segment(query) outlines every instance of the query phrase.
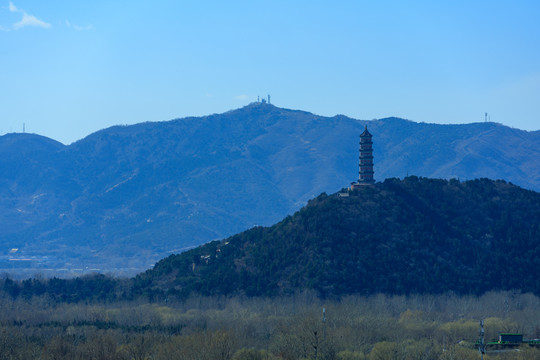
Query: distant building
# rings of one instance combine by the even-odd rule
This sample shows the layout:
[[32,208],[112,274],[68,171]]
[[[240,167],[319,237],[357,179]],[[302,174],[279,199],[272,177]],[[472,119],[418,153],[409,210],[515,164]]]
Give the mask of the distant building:
[[522,334],[510,333],[501,333],[499,336],[499,343],[522,343],[523,341],[523,336]]
[[364,131],[360,136],[360,145],[359,168],[359,177],[357,182],[351,184],[351,190],[365,185],[371,185],[375,183],[374,177],[373,162],[373,147],[372,136],[367,129],[367,124]]

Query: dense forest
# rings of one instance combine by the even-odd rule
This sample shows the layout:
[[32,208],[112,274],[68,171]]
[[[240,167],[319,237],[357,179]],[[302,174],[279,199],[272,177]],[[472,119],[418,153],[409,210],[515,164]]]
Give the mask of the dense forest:
[[59,302],[98,301],[130,301],[142,298],[153,301],[184,299],[193,294],[204,295],[285,296],[312,289],[321,297],[339,297],[352,294],[367,295],[379,293],[400,295],[417,294],[444,294],[450,292],[462,295],[511,290],[540,294],[540,194],[505,182],[485,179],[467,181],[426,179],[412,176],[402,180],[392,179],[354,191],[331,195],[322,194],[308,203],[304,208],[271,227],[257,227],[221,241],[215,241],[178,255],[173,255],[157,263],[154,268],[131,279],[117,279],[102,275],[91,275],[68,280],[38,278],[16,281],[6,278],[0,290],[14,299],[46,295]]
[[[540,339],[540,194],[520,188],[504,181],[481,179],[469,181],[425,179],[412,176],[402,180],[392,179],[354,191],[316,197],[301,210],[271,227],[257,227],[221,241],[216,241],[161,261],[152,269],[133,278],[120,279],[98,274],[69,279],[37,277],[19,281],[3,276],[0,280],[0,359],[168,359],[207,360],[308,359],[348,360],[421,359],[429,360],[478,359],[479,319],[485,319],[486,341],[495,341],[499,333],[522,333],[527,340]],[[485,359],[539,359],[540,351],[537,343],[506,346],[489,343]]]
[[388,179],[373,186],[366,186],[352,192],[330,195],[323,194],[312,200],[301,210],[272,227],[257,227],[222,241],[216,241],[190,251],[164,259],[152,269],[134,278],[133,291],[176,296],[186,296],[193,292],[209,295],[240,293],[250,296],[286,295],[302,289],[312,289],[322,296],[339,296],[351,294],[442,294],[450,291],[460,294],[481,294],[488,291],[517,289],[540,295],[540,194],[505,182],[482,179],[468,181],[428,179],[411,176],[404,179]]
[[504,181],[482,179],[469,181],[424,179],[412,176],[402,180],[392,179],[351,192],[317,196],[299,211],[271,227],[257,227],[221,241],[216,241],[161,261],[152,269],[133,278],[120,279],[98,274],[69,279],[35,277],[19,281],[3,276],[0,280],[0,359],[23,359],[208,360],[290,360],[309,359],[348,360],[423,359],[428,360],[479,359],[478,344],[479,320],[484,318],[487,345],[486,359],[540,359],[539,343],[505,345],[495,344],[499,333],[521,333],[526,340],[540,339],[540,194],[520,188]]
[[[269,298],[191,296],[181,301],[155,302],[141,301],[60,303],[46,295],[15,299],[5,295],[0,297],[0,359],[32,359],[139,360],[279,360],[315,359],[336,360],[453,360],[479,359],[477,347],[479,319],[484,319],[486,341],[496,340],[499,333],[520,332],[527,339],[540,338],[540,298],[533,295],[513,292],[492,292],[479,296],[458,296],[450,294],[435,296],[388,296],[380,294],[369,296],[347,296],[337,300],[320,299],[314,292],[304,292],[292,296]],[[540,347],[526,344],[509,346],[490,344],[484,359],[515,360],[540,358]]]

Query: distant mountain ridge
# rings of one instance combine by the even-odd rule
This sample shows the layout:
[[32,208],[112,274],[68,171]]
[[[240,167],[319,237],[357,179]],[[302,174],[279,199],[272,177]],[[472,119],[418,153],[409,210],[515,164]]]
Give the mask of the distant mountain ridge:
[[527,132],[492,123],[457,125],[420,124],[396,118],[367,121],[354,120],[341,115],[328,118],[302,111],[282,109],[269,104],[253,103],[243,108],[219,114],[104,129],[68,146],[40,136],[28,134],[9,134],[0,137],[0,268],[15,271],[50,268],[76,272],[97,270],[131,274],[146,269],[163,257],[215,239],[220,239],[256,225],[269,225],[298,209],[310,199],[323,192],[335,192],[358,178],[358,137],[366,124],[373,135],[376,180],[410,174],[429,177],[470,179],[484,177],[505,179],[526,188],[540,190],[540,131]]

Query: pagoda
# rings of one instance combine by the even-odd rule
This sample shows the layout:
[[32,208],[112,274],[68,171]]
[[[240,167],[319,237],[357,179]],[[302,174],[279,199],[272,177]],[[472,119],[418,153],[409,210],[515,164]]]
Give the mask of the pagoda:
[[357,188],[361,186],[367,185],[371,185],[375,183],[374,177],[373,162],[373,147],[372,136],[367,129],[367,124],[364,131],[360,136],[360,145],[359,168],[359,177],[357,182],[351,184],[351,189]]

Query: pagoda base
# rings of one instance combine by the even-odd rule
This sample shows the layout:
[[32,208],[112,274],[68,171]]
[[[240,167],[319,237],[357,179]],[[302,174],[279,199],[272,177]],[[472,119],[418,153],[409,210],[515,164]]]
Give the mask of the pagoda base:
[[352,190],[360,188],[364,186],[374,185],[375,182],[374,181],[372,182],[361,182],[351,183],[351,185],[349,189]]

